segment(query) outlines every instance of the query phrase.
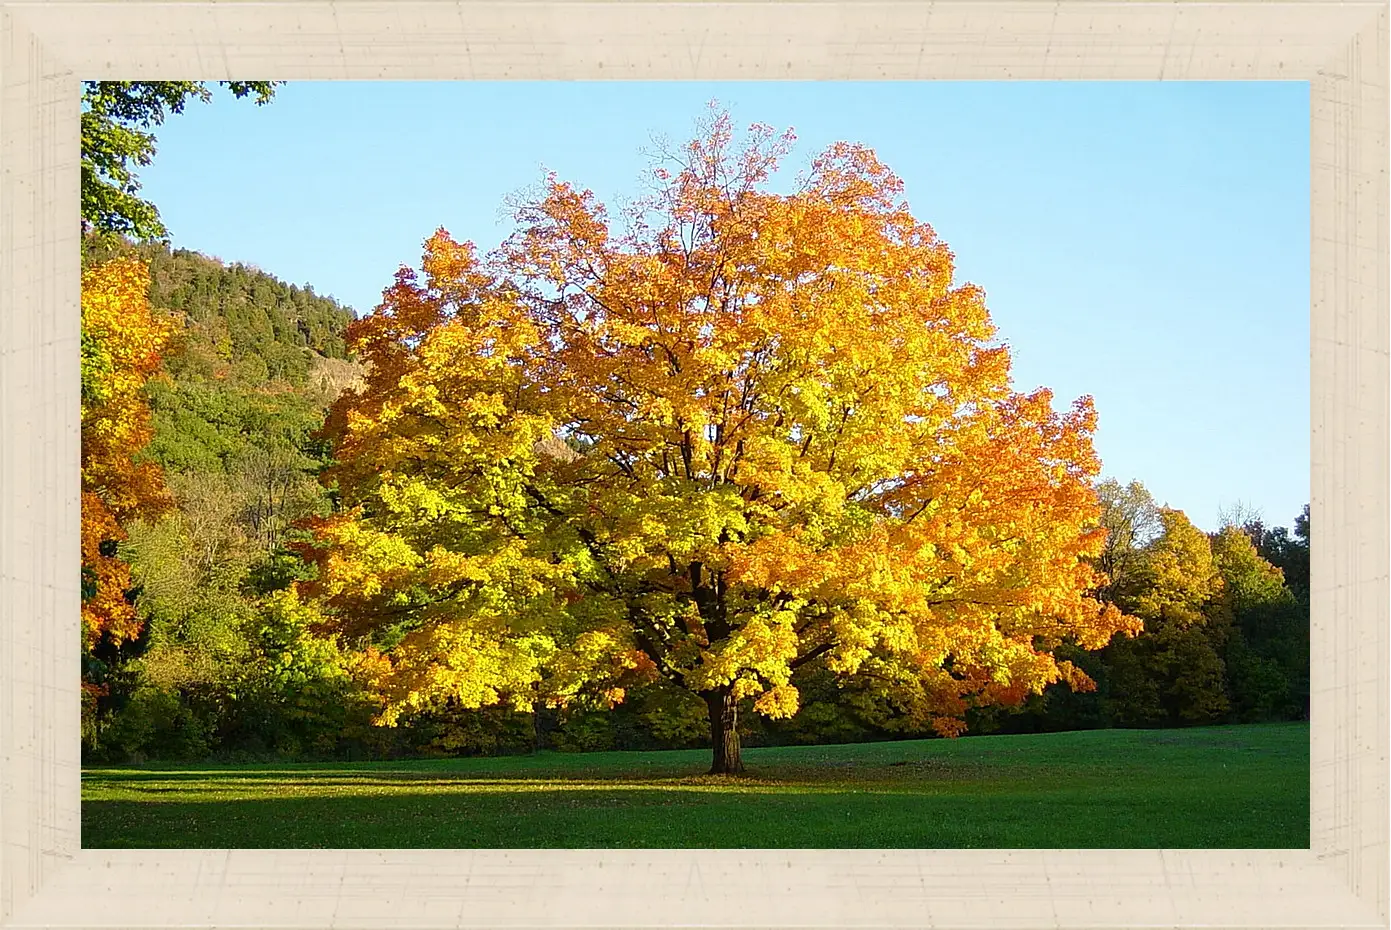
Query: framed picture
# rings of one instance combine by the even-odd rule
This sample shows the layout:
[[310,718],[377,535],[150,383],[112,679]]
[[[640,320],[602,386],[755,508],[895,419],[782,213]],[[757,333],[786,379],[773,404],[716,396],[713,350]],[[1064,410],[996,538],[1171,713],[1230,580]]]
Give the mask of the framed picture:
[[[1387,806],[1388,9],[1383,2],[0,2],[0,924],[17,927],[717,926],[1385,926],[1388,920]],[[99,116],[139,105],[123,92],[97,105],[93,81],[228,82],[233,95],[271,100],[281,82],[527,82],[513,85],[520,105],[567,113],[580,133],[623,124],[574,114],[600,98],[610,110],[641,107],[623,96],[626,87],[565,82],[765,82],[817,110],[810,87],[844,88],[842,105],[864,113],[874,87],[898,101],[907,81],[1308,82],[1310,500],[1302,528],[1308,579],[1301,584],[1308,625],[1307,726],[1278,738],[1301,742],[1308,732],[1308,833],[1281,827],[1290,800],[1274,794],[1249,800],[1248,832],[1193,831],[1194,847],[1152,848],[1156,843],[1111,837],[1111,849],[1018,848],[1050,844],[987,831],[1012,849],[806,848],[856,843],[847,832],[801,830],[795,843],[771,835],[764,849],[734,810],[721,816],[724,841],[689,844],[738,848],[524,848],[568,844],[506,841],[515,831],[480,839],[479,848],[421,848],[431,844],[397,830],[366,834],[394,837],[404,849],[348,848],[374,845],[348,829],[259,848],[213,848],[192,834],[183,845],[172,831],[205,829],[220,840],[240,834],[212,818],[153,819],[139,804],[107,804],[101,818],[84,817],[79,800],[89,791],[109,800],[139,793],[117,770],[84,772],[78,711],[97,680],[89,670],[93,624],[119,630],[125,609],[115,602],[104,614],[91,606],[101,587],[162,583],[147,574],[128,582],[91,566],[117,551],[89,547],[86,465],[100,442],[82,434],[90,405],[112,402],[88,382],[101,348],[90,347],[82,322],[92,292],[108,303],[113,326],[140,329],[143,299],[126,304],[124,267],[89,275],[94,222],[138,239],[163,228],[137,188],[121,185],[125,167],[149,162],[138,136],[104,136],[107,152],[127,146],[101,175],[116,186],[94,185],[90,138],[121,121],[98,126]],[[689,145],[665,150],[677,167],[653,173],[655,197],[641,216],[666,216],[670,232],[623,240],[633,254],[584,250],[600,212],[559,174],[546,176],[533,198],[512,201],[514,226],[489,262],[503,284],[485,283],[472,251],[442,232],[429,239],[418,276],[404,270],[373,313],[355,297],[359,322],[343,333],[349,313],[312,289],[289,286],[245,265],[165,249],[157,257],[166,276],[245,277],[247,287],[279,291],[299,311],[287,329],[271,313],[264,322],[269,348],[248,360],[209,322],[195,340],[199,377],[259,387],[291,381],[358,425],[388,406],[421,417],[421,399],[478,392],[457,414],[448,454],[433,440],[402,453],[402,432],[383,439],[358,427],[327,428],[338,464],[332,499],[304,505],[302,551],[337,546],[337,561],[319,563],[311,579],[266,581],[266,592],[296,592],[276,602],[278,623],[336,623],[375,644],[342,660],[372,684],[377,722],[394,722],[439,693],[479,705],[469,690],[512,696],[511,711],[532,714],[522,741],[579,749],[611,744],[572,723],[547,737],[536,676],[518,684],[539,635],[566,659],[546,669],[555,707],[580,694],[618,706],[634,687],[663,682],[708,704],[698,708],[711,773],[718,780],[742,775],[739,714],[790,718],[805,699],[791,673],[827,660],[829,671],[858,672],[865,655],[897,675],[901,667],[889,661],[896,634],[886,616],[931,616],[961,633],[980,619],[954,593],[929,607],[898,595],[871,622],[866,606],[889,602],[866,594],[850,606],[826,598],[814,611],[804,566],[790,564],[812,525],[821,534],[854,534],[854,519],[816,518],[777,536],[771,518],[746,540],[719,533],[718,545],[671,576],[682,579],[668,627],[623,616],[611,586],[643,588],[661,567],[641,567],[658,508],[637,516],[628,540],[596,537],[586,514],[625,506],[615,496],[597,497],[606,479],[670,503],[669,539],[689,510],[713,499],[701,482],[711,475],[731,480],[730,461],[721,454],[728,424],[705,423],[692,437],[682,413],[652,410],[616,384],[646,379],[641,366],[670,364],[679,376],[716,350],[762,359],[818,326],[804,305],[764,286],[716,311],[713,296],[702,305],[712,320],[687,333],[691,352],[633,349],[632,332],[647,325],[605,306],[604,294],[642,306],[674,279],[651,271],[666,249],[698,255],[702,234],[735,242],[744,262],[788,263],[770,242],[789,228],[817,229],[806,251],[823,250],[826,293],[861,280],[843,277],[847,267],[876,259],[875,277],[854,305],[873,306],[865,327],[878,327],[885,358],[854,363],[872,368],[886,398],[916,392],[948,407],[941,429],[955,436],[985,436],[948,449],[917,440],[856,447],[868,463],[891,453],[940,463],[974,441],[976,460],[1018,458],[984,495],[1013,499],[1027,474],[1053,490],[1016,514],[994,508],[989,537],[1032,555],[996,572],[1016,587],[994,590],[996,614],[1011,596],[1011,634],[972,650],[950,645],[897,708],[918,702],[916,724],[952,736],[998,702],[1009,703],[1052,682],[1095,685],[1082,669],[1040,647],[1051,635],[1101,647],[1116,633],[1163,627],[1166,608],[1096,595],[1097,577],[1027,571],[1050,558],[1095,565],[1095,494],[1084,499],[1071,492],[1095,477],[1088,404],[1054,413],[1050,397],[961,388],[967,376],[987,381],[996,348],[975,320],[976,292],[950,288],[915,271],[953,258],[918,221],[935,222],[930,208],[912,216],[899,207],[900,181],[867,148],[826,147],[796,193],[761,194],[768,152],[785,155],[776,127],[753,130],[749,147],[724,155],[732,124],[718,108]],[[458,661],[476,670],[483,661],[500,670],[450,679],[439,664],[410,666],[409,656],[443,648],[434,632],[452,626],[389,628],[375,593],[394,584],[380,567],[381,546],[416,547],[402,562],[427,566],[401,584],[390,601],[434,616],[429,586],[457,594],[453,583],[477,580],[478,562],[459,567],[442,536],[421,542],[407,522],[354,517],[434,493],[426,483],[382,486],[383,464],[430,448],[429,469],[449,471],[450,491],[487,486],[486,520],[522,542],[492,602],[527,566],[529,607],[526,637],[499,638]],[[857,504],[873,498],[885,522],[903,525],[960,491],[962,513],[978,513],[983,470],[920,487],[902,477],[916,466],[893,464],[894,477],[835,492]],[[806,463],[822,416],[814,412],[785,429],[782,407],[767,416],[769,435],[727,445],[749,470],[792,475]],[[873,561],[873,545],[857,548],[844,579],[823,564],[818,584],[847,590],[856,570],[875,565],[876,578],[911,559],[902,555],[909,538],[962,564],[972,552],[948,514],[935,535],[900,533],[882,567]],[[727,616],[723,568],[709,567],[747,541],[736,557],[739,590],[761,591],[768,601],[748,608],[767,651],[717,680],[717,659],[753,640],[754,623],[721,632]],[[818,391],[838,391],[837,338],[870,345],[869,331],[809,340],[797,352],[827,352],[783,388],[806,396],[786,409],[816,408]],[[865,743],[901,747],[893,760],[850,753],[834,764],[883,767],[883,786],[936,765],[951,766],[941,743]],[[732,221],[718,233],[700,197],[744,184],[737,202],[761,213],[753,234]],[[632,424],[665,422],[688,444],[684,478]],[[1237,718],[1174,685],[1189,697],[1155,699],[1176,723]],[[208,520],[233,492],[193,475],[170,492],[181,502],[198,501]],[[1221,546],[1179,513],[1154,509],[1154,537]],[[943,356],[946,345],[971,351],[939,383],[926,375],[901,389],[904,366]],[[622,286],[601,280],[595,292],[554,270],[623,261]],[[147,792],[184,790],[197,774],[176,767],[138,770]],[[144,533],[145,564],[177,563],[185,539]],[[302,465],[245,448],[244,472],[276,479]],[[884,414],[911,434],[936,414],[918,400]],[[289,527],[288,510],[271,508],[256,524],[279,552]],[[923,301],[930,297],[942,345],[914,347]],[[132,414],[138,426],[110,426],[113,446],[148,442],[147,411]],[[159,100],[146,130],[202,91],[195,84]],[[405,815],[439,845],[467,845],[433,828],[428,802]],[[498,414],[484,400],[503,396],[499,384],[519,398],[505,403],[508,433],[476,425]],[[467,357],[471,372],[493,371],[496,383],[458,381],[455,366],[430,360]],[[740,479],[741,521],[771,479]],[[600,816],[584,821],[616,846],[648,846],[628,839]],[[906,586],[959,593],[963,571]],[[632,150],[646,140],[604,136],[590,165],[605,162],[603,147]],[[275,807],[242,807],[248,831],[274,821]],[[1309,848],[1237,848],[1308,837]],[[797,816],[820,816],[838,803],[835,792]],[[456,749],[470,738],[453,729],[432,743]],[[759,313],[786,326],[768,344]],[[1127,154],[1131,165],[1161,165],[1155,152]],[[710,457],[710,475],[692,473],[691,455]],[[143,742],[127,739],[125,761],[140,761]],[[541,354],[508,342],[530,331]],[[768,274],[803,281],[795,262]],[[354,563],[365,533],[381,544]],[[371,798],[394,791],[387,777],[368,788]],[[753,107],[738,109],[736,122],[764,119]],[[402,345],[410,377],[393,373]],[[586,468],[601,450],[606,477]],[[1158,719],[1130,708],[1124,722]],[[564,818],[563,801],[538,816]],[[499,819],[521,795],[504,794]],[[436,321],[413,331],[412,314]],[[698,499],[671,488],[700,485]],[[931,649],[914,639],[914,662]],[[506,106],[489,118],[501,132]],[[704,386],[688,393],[708,407]],[[528,462],[498,473],[496,462]],[[196,183],[220,184],[216,170]]]

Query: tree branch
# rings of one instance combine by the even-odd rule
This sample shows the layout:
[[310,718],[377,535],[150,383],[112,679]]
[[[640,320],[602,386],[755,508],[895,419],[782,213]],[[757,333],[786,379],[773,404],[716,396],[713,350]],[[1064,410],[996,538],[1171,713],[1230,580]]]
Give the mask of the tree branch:
[[810,662],[833,649],[838,644],[833,641],[829,641],[816,647],[801,657],[796,659],[789,663],[789,669],[794,670]]

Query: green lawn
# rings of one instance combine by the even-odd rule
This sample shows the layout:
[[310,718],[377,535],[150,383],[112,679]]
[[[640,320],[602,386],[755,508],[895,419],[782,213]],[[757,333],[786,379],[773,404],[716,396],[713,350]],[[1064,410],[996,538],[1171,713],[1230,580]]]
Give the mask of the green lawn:
[[203,847],[326,848],[725,847],[729,848],[1308,847],[1309,838],[1309,763],[1307,723],[1153,731],[1107,731],[745,750],[747,777],[707,777],[708,752],[597,753],[379,763],[155,766],[89,769],[83,775],[82,845],[89,848]]

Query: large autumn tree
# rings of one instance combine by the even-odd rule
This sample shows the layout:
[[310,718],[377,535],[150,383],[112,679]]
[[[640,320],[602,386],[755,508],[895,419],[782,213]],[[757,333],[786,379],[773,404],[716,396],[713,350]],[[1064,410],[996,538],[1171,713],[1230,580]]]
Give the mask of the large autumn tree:
[[660,676],[705,700],[717,773],[740,772],[739,710],[785,718],[799,708],[793,672],[810,663],[875,684],[942,733],[958,733],[972,704],[1018,701],[1060,678],[1087,687],[1086,677],[1050,653],[1064,639],[1097,649],[1132,621],[1088,596],[1103,581],[1088,561],[1101,551],[1089,398],[1058,414],[1049,390],[1016,393],[980,288],[954,280],[952,252],[904,203],[902,182],[866,148],[841,142],[822,153],[790,194],[770,190],[770,176],[792,140],[758,125],[738,142],[727,117],[717,113],[694,141],[655,164],[649,193],[616,224],[592,194],[553,177],[516,209],[517,231],[487,259],[440,231],[427,242],[420,272],[402,268],[378,309],[353,325],[349,340],[370,369],[362,389],[344,394],[329,417],[342,511],[315,526],[318,580],[301,588],[337,631],[375,644],[365,670],[384,701],[382,721],[436,703],[620,701],[633,684]]

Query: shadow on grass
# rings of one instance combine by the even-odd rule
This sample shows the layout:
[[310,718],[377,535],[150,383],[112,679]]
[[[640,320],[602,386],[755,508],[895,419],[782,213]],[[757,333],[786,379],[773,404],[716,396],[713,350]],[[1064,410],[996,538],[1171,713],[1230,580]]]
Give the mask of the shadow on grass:
[[[572,768],[561,771],[524,769],[502,772],[343,771],[325,770],[182,771],[102,770],[84,773],[84,791],[95,796],[112,795],[134,798],[165,795],[190,800],[218,800],[261,795],[298,794],[462,793],[551,791],[556,789],[757,793],[784,791],[838,793],[881,789],[925,789],[969,780],[978,791],[1003,781],[1013,785],[1024,774],[1018,766],[961,761],[913,760],[885,764],[776,766],[735,776],[715,776],[667,766],[645,771],[612,772],[601,769]],[[1032,765],[1026,773],[1032,779],[1060,779],[1078,775],[1074,767]]]
[[1014,790],[1004,797],[995,792],[945,792],[767,787],[752,795],[748,790],[681,790],[675,786],[538,785],[528,790],[501,782],[484,790],[190,800],[87,800],[82,811],[84,848],[1018,848],[1041,847],[1102,848],[1287,848],[1308,846],[1308,805],[1293,797],[1254,806],[1247,797],[1214,797],[1207,793],[1116,789],[1106,797],[1085,789]]
[[365,764],[269,764],[265,768],[217,766],[93,770],[83,773],[82,845],[96,848],[1307,848],[1309,839],[1307,728],[1255,727],[1232,733],[1066,735],[1037,740],[1005,737],[949,745],[869,744],[865,746],[750,751],[748,775],[736,778],[703,775],[704,753],[616,754]]

